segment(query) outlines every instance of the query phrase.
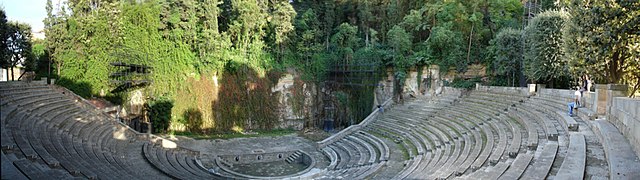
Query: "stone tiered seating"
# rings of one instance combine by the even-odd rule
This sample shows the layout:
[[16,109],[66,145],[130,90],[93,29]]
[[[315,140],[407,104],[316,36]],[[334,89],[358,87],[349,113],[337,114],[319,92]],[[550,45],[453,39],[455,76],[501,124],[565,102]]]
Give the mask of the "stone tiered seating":
[[555,177],[559,179],[582,179],[584,175],[586,156],[586,144],[585,140],[584,135],[580,134],[571,134],[569,140],[569,147],[567,151],[567,156],[564,160],[558,172]]
[[[625,139],[612,125],[604,121],[585,123],[583,117],[567,117],[564,113],[566,106],[563,101],[548,95],[541,97],[490,91],[473,91],[465,96],[455,93],[429,98],[419,97],[389,108],[366,124],[353,131],[348,131],[324,146],[319,146],[318,151],[327,157],[326,166],[315,178],[322,179],[523,179],[533,178],[578,179],[586,178],[587,143],[583,132],[593,129],[604,146],[611,179],[639,176],[640,164],[628,143],[622,143]],[[2,131],[2,179],[9,179],[170,179],[233,179],[238,177],[205,169],[200,162],[198,153],[183,147],[167,148],[162,145],[163,139],[135,132],[69,96],[44,85],[8,84],[0,83],[0,120]],[[577,124],[596,124],[591,127],[578,128]]]
[[624,179],[640,177],[640,159],[636,155],[627,139],[616,129],[614,125],[604,120],[596,120],[593,125],[593,128],[600,141],[602,142],[609,167],[609,177],[612,179]]
[[[19,178],[24,177],[35,179],[72,179],[76,178],[99,179],[139,179],[153,177],[157,179],[171,178],[154,169],[152,164],[147,163],[136,156],[142,156],[142,149],[136,147],[134,152],[129,151],[134,146],[141,147],[144,139],[138,139],[136,134],[132,131],[103,115],[91,110],[85,105],[62,93],[47,86],[41,85],[20,84],[16,85],[4,83],[0,85],[2,113],[0,117],[2,124],[2,131],[3,177],[8,176]],[[199,169],[195,172],[210,174],[206,171]],[[5,174],[4,169],[11,173]]]
[[209,173],[201,170],[195,162],[195,156],[194,152],[190,152],[186,150],[180,149],[166,149],[161,147],[161,145],[149,143],[145,143],[142,148],[145,158],[158,169],[163,172],[167,175],[173,178],[180,179],[210,179],[219,178],[218,176]]
[[379,169],[384,166],[384,162],[388,160],[390,152],[388,146],[383,141],[369,133],[362,131],[358,131],[346,136],[340,140],[330,144],[321,150],[330,158],[330,163],[328,167],[328,174],[323,177],[328,178],[353,178],[357,177],[362,178],[366,177],[375,172]]

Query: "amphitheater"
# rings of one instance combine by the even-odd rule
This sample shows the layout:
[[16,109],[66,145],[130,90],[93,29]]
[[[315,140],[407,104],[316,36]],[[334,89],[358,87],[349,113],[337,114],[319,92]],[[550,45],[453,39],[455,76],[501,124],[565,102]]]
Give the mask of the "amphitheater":
[[[480,86],[470,92],[447,88],[442,95],[435,97],[418,97],[401,104],[387,103],[357,125],[351,126],[319,142],[314,142],[294,137],[271,137],[275,143],[249,143],[253,139],[220,142],[228,144],[207,152],[195,142],[170,140],[153,135],[138,133],[103,113],[66,89],[55,86],[20,83],[0,83],[2,143],[2,179],[640,179],[640,163],[632,145],[612,123],[597,116],[588,108],[579,108],[577,118],[566,115],[566,101],[570,94],[550,89],[544,93],[530,94],[527,88],[504,88]],[[292,172],[276,173],[270,176],[261,176],[259,172],[238,172],[242,169],[263,167],[262,171],[296,169]],[[626,113],[637,119],[638,111]],[[224,154],[226,149],[235,149]]]

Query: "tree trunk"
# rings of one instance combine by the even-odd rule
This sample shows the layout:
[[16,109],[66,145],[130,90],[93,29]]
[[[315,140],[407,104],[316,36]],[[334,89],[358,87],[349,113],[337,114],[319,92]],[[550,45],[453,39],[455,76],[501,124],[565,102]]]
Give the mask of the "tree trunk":
[[365,31],[365,41],[366,47],[369,47],[369,42],[370,44],[369,39],[369,35],[368,28],[366,33]]
[[630,98],[634,96],[636,91],[640,88],[640,76],[638,76],[636,84],[632,90],[629,95],[629,99]]
[[472,25],[469,38],[469,43],[468,50],[467,59],[467,63],[471,62],[470,61],[470,53],[472,42],[473,31],[474,29],[475,24],[472,24]]
[[13,71],[15,66],[11,67],[9,69],[11,72],[11,81],[14,81],[14,71]]

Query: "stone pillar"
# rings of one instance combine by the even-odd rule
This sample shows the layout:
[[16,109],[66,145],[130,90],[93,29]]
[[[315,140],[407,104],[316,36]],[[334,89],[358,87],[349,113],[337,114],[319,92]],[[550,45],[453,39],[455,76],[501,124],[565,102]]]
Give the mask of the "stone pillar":
[[536,91],[538,95],[544,94],[543,93],[543,92],[546,87],[546,85],[544,84],[536,84]]
[[610,113],[610,109],[612,105],[613,97],[620,97],[625,96],[628,89],[628,85],[610,84],[596,84],[595,89],[596,90],[595,95],[593,102],[592,109],[597,115],[605,115]]
[[607,85],[600,84],[596,84],[598,85],[595,85],[595,93],[593,99],[592,111],[596,113],[598,115],[602,115],[606,114],[606,109],[607,91]]
[[607,86],[607,90],[606,111],[607,115],[611,114],[611,109],[613,105],[613,101],[614,97],[624,97],[628,94],[627,93],[629,87],[627,85],[617,84],[608,84]]
[[532,95],[536,94],[536,84],[528,84],[528,95]]

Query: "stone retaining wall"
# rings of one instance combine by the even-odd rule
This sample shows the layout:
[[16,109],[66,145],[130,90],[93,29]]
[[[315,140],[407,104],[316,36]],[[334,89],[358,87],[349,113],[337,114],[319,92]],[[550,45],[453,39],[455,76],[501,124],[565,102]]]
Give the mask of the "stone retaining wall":
[[[219,155],[218,157],[229,163],[234,164],[240,164],[259,163],[266,162],[283,161],[288,157],[295,153],[297,151],[285,151],[287,152],[283,152],[261,153],[252,153],[248,154],[232,155]],[[237,157],[237,162],[236,160]]]
[[505,94],[512,94],[529,95],[529,88],[525,87],[512,87],[492,86],[487,86],[481,85],[478,83],[476,83],[476,90],[488,92],[491,92]]
[[640,156],[640,99],[635,99],[623,97],[615,97],[613,99],[609,114],[607,119],[629,140],[637,155]]
[[[233,171],[227,166],[233,164],[240,164],[236,162],[232,162],[236,160],[228,161],[226,159],[216,158],[216,164],[224,171],[239,177],[250,179],[302,179],[313,178],[320,172],[314,171],[316,172],[310,172],[316,165],[315,160],[307,153],[303,151],[299,151],[302,155],[300,161],[308,167],[303,170],[293,174],[288,175],[271,177],[263,176],[255,176],[241,173]],[[276,155],[279,153],[265,153],[261,155],[269,156],[274,155],[278,156]],[[248,160],[244,163],[256,163],[257,159],[252,159],[256,161],[250,162],[253,160]],[[256,154],[251,154],[247,155],[238,155],[241,156],[252,156],[256,158]],[[292,153],[296,151],[289,151],[289,155],[294,154]],[[282,160],[289,156],[284,156],[284,152]],[[273,158],[279,158],[275,157]]]

